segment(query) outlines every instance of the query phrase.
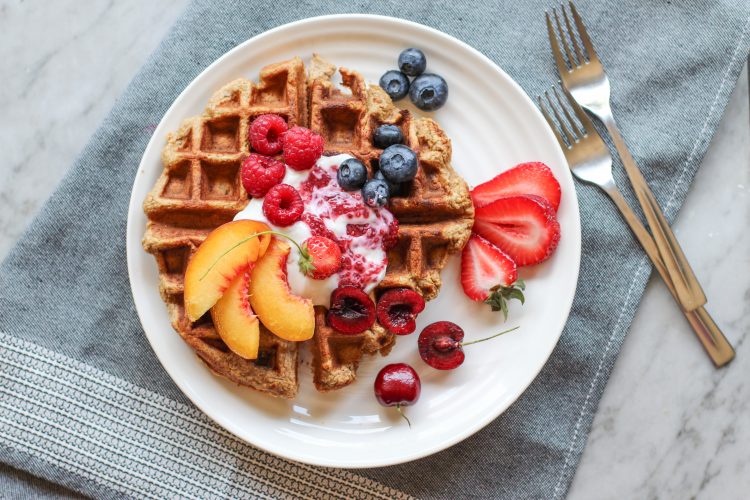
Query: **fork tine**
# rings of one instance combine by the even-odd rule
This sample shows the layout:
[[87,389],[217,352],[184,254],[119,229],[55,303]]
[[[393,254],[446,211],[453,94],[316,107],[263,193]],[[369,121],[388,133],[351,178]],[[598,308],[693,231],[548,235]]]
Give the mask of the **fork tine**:
[[559,46],[549,13],[545,12],[548,35],[554,58],[560,74],[564,74],[569,71]]
[[562,117],[558,112],[556,108],[553,103],[548,91],[545,91],[545,96],[550,107],[565,137],[570,145],[571,146],[577,142],[576,137],[569,130],[564,121]]
[[579,66],[585,63],[586,61],[579,45],[577,41],[577,36],[576,36],[571,24],[565,7],[561,3],[561,8],[566,27],[572,43],[576,54],[578,58],[578,64]]
[[552,118],[547,111],[541,96],[537,96],[538,106],[542,114],[547,122],[549,126],[552,130],[560,146],[563,150],[568,149],[568,146],[563,139],[559,131],[557,126]]
[[571,68],[575,68],[578,64],[573,57],[568,41],[565,30],[562,27],[557,11],[553,7],[552,11],[554,15],[558,33],[568,59],[570,63]]
[[572,1],[569,1],[570,8],[579,34],[588,54],[590,60],[598,60],[598,58],[583,22],[575,6]]
[[593,123],[587,114],[577,102],[566,88],[563,86],[562,90],[575,113],[579,120],[583,126],[586,133],[591,134],[596,134],[598,133],[595,128]]
[[574,118],[573,118],[568,110],[568,107],[564,105],[557,90],[557,86],[553,86],[552,89],[558,104],[560,108],[564,114],[570,126],[575,132],[580,132],[575,135],[584,135],[578,126]]

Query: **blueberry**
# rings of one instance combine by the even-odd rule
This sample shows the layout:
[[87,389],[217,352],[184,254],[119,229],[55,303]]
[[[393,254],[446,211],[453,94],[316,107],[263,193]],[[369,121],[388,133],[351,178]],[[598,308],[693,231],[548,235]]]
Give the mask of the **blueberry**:
[[380,169],[385,177],[390,181],[396,183],[411,181],[416,176],[418,165],[417,157],[414,151],[403,145],[392,145],[384,150],[379,159]]
[[399,69],[405,74],[409,76],[418,76],[423,73],[426,67],[426,58],[424,54],[421,50],[414,48],[407,48],[399,54],[398,63]]
[[386,124],[378,127],[373,136],[373,142],[376,147],[384,149],[391,145],[403,143],[403,135],[400,128],[395,125]]
[[409,92],[409,81],[406,75],[397,70],[389,70],[380,78],[379,85],[394,101],[404,98]]
[[371,207],[381,207],[387,204],[390,193],[388,185],[384,180],[372,179],[367,181],[362,190],[362,194],[365,204]]
[[385,181],[389,188],[389,193],[391,197],[397,196],[401,189],[401,185],[397,183],[393,183],[386,178],[380,170],[377,170],[373,175],[373,179],[381,180]]
[[444,105],[448,97],[448,87],[446,81],[438,75],[432,74],[423,74],[413,80],[410,90],[410,98],[414,105],[420,109],[426,111],[433,111],[438,109]]
[[347,191],[352,191],[360,189],[364,185],[367,180],[367,170],[362,162],[354,158],[349,158],[340,164],[337,174],[337,180],[340,187]]

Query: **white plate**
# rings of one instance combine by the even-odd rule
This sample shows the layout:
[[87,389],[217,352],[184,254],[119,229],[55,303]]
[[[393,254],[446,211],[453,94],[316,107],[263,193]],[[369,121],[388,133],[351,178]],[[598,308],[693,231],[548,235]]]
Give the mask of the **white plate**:
[[[163,366],[182,391],[218,424],[251,444],[280,456],[312,464],[341,467],[374,467],[410,461],[440,451],[472,435],[507,409],[531,383],[553,351],[566,321],[575,291],[580,260],[580,220],[573,182],[556,141],[530,99],[508,75],[475,49],[439,31],[414,23],[386,17],[359,15],[339,15],[314,18],[288,24],[257,36],[228,52],[202,72],[178,97],[157,127],[142,159],[132,190],[127,231],[128,268],[134,300],[146,335]],[[201,113],[213,91],[240,75],[255,79],[264,65],[299,55],[308,62],[313,51],[335,64],[359,70],[368,81],[376,83],[383,72],[396,66],[399,51],[413,45],[426,51],[429,71],[441,74],[449,83],[450,97],[446,106],[433,115],[453,140],[453,166],[473,186],[520,162],[538,160],[550,165],[561,184],[563,196],[558,215],[563,233],[557,252],[549,261],[520,273],[527,281],[526,305],[513,304],[508,324],[486,306],[469,301],[460,290],[458,258],[453,258],[443,272],[443,291],[419,317],[417,333],[399,339],[390,356],[364,359],[356,383],[332,394],[319,394],[312,386],[309,366],[300,366],[300,393],[294,401],[278,400],[235,385],[213,375],[171,328],[165,306],[159,296],[157,268],[153,257],[142,250],[141,241],[146,223],[141,204],[162,170],[160,155],[167,131],[175,130],[183,118]],[[521,325],[520,330],[478,346],[467,347],[465,364],[455,370],[441,373],[422,362],[416,348],[417,334],[425,325],[438,320],[451,320],[463,326],[468,339],[477,339],[510,326]],[[379,368],[390,362],[407,362],[416,368],[422,380],[422,396],[417,405],[405,409],[413,425],[410,429],[393,408],[380,408],[373,395],[372,383]]]

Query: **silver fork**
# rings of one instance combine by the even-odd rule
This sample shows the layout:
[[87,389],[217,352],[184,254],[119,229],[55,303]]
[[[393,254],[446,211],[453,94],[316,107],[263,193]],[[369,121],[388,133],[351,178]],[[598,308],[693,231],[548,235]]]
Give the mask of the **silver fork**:
[[[706,303],[706,297],[693,271],[651,191],[628,149],[615,122],[610,104],[610,86],[608,78],[591,42],[582,20],[573,3],[569,2],[571,12],[581,43],[579,42],[564,5],[560,5],[565,26],[564,30],[556,9],[552,9],[556,31],[549,13],[545,13],[549,39],[556,64],[564,86],[581,106],[602,121],[611,136],[643,211],[662,259],[671,277],[682,307],[688,311]],[[564,50],[564,55],[558,42],[558,38]]]
[[[554,133],[563,151],[574,176],[583,181],[596,185],[606,192],[618,208],[678,304],[681,304],[674,284],[663,261],[656,243],[629,205],[618,188],[612,174],[612,157],[605,143],[594,127],[590,119],[569,93],[564,88],[562,91],[577,120],[573,116],[558,93],[557,88],[553,86],[552,90],[537,98],[540,110]],[[692,311],[682,310],[701,343],[717,367],[725,365],[734,357],[734,350],[703,306],[699,306]]]

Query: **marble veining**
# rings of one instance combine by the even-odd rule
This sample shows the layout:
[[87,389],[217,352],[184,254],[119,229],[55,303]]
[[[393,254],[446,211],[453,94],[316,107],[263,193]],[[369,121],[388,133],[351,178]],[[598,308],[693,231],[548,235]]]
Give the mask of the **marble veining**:
[[0,123],[0,146],[4,159],[0,168],[0,258],[6,254],[65,173],[115,101],[170,27],[187,2],[182,0],[116,2],[64,0],[55,3],[0,0],[0,90],[0,107],[4,116]]
[[[740,498],[750,491],[750,383],[748,377],[750,314],[750,138],[747,76],[742,76],[675,228],[710,300],[707,307],[737,349],[737,358],[728,368],[717,371],[712,366],[660,281],[652,279],[607,387],[569,497],[575,500],[627,498]],[[0,258],[5,255],[66,171],[116,99],[179,14],[187,0],[108,2],[92,0],[63,0],[53,3],[0,0],[0,110],[0,144],[6,160],[0,166]],[[35,44],[21,43],[32,38]]]

